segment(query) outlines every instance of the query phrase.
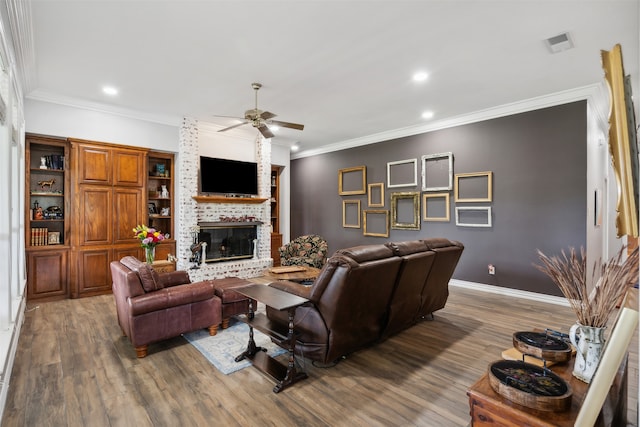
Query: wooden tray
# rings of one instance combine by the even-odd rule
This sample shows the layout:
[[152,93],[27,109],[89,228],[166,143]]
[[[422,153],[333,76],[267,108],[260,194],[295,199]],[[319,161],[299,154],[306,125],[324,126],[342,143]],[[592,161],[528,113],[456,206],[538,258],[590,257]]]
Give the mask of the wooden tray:
[[564,362],[570,360],[572,355],[572,349],[570,345],[560,339],[548,335],[543,332],[537,332],[521,331],[513,333],[513,340],[514,348],[521,353],[543,359],[549,362]]
[[278,267],[273,267],[268,270],[272,273],[279,274],[298,272],[306,271],[306,268],[302,266],[280,266]]
[[571,406],[572,391],[570,385],[564,380],[549,370],[527,363],[519,361],[500,360],[490,364],[488,370],[489,383],[494,391],[507,399],[524,406],[541,411],[556,412],[568,410]]

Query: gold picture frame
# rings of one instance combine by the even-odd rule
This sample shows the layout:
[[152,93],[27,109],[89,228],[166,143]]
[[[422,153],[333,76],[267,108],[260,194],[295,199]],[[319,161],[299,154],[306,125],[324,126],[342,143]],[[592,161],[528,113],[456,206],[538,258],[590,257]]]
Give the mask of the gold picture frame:
[[385,202],[384,183],[380,182],[381,183],[372,183],[368,185],[368,207],[384,207]]
[[389,237],[389,210],[363,210],[363,235],[377,237]]
[[420,192],[399,192],[391,194],[391,229],[420,230]]
[[611,106],[609,121],[609,145],[618,193],[616,209],[616,226],[618,238],[627,235],[638,238],[638,173],[638,148],[635,135],[636,129],[631,96],[631,84],[628,77],[624,75],[621,46],[617,43],[611,51],[601,51],[603,68],[610,92]]
[[343,228],[360,228],[360,216],[361,204],[360,200],[343,200],[342,224]]
[[[492,202],[492,177],[493,173],[489,171],[484,172],[465,173],[455,174],[455,179],[454,196],[455,202]],[[485,180],[487,184],[483,184]]]
[[338,177],[339,195],[351,195],[366,194],[366,166],[356,166],[358,167],[343,168],[338,171]]
[[[450,222],[450,197],[449,193],[433,193],[431,194],[423,194],[423,199],[422,203],[423,209],[423,221],[444,222]],[[428,213],[429,205],[433,203],[438,203],[441,199],[444,204],[444,214],[440,216],[433,216]]]

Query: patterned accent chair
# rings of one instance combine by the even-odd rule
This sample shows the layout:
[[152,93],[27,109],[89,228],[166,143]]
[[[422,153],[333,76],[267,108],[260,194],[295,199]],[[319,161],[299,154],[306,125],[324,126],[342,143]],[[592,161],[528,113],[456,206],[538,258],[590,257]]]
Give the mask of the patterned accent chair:
[[300,236],[279,248],[281,260],[281,265],[286,266],[295,265],[308,266],[318,268],[322,268],[326,261],[328,250],[328,245],[325,239],[321,236],[312,234]]

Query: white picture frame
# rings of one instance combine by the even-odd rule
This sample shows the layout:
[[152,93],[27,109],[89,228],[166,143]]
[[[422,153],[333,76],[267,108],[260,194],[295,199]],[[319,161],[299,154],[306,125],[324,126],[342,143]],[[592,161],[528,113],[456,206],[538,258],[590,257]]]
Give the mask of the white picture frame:
[[[449,191],[453,189],[453,152],[447,152],[443,153],[424,155],[421,158],[422,170],[421,174],[422,182],[422,191]],[[446,181],[447,185],[439,185],[429,186],[429,176],[435,177],[430,172],[430,164],[431,166],[431,171],[437,174],[437,181]],[[437,170],[434,172],[433,169],[442,169],[443,165],[447,170]],[[443,179],[439,172],[445,174]]]
[[403,160],[390,162],[387,163],[387,188],[392,188],[413,186],[417,186],[417,158]]
[[[456,226],[467,227],[481,227],[492,228],[492,211],[490,206],[472,206],[458,207],[455,208],[455,216]],[[474,216],[482,219],[479,221],[474,220]]]

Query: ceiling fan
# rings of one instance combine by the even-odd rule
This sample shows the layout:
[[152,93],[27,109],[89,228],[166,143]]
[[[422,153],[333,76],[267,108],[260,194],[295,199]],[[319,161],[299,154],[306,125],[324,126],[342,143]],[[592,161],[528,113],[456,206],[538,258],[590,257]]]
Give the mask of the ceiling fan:
[[[255,92],[255,108],[244,111],[244,119],[237,117],[236,118],[243,120],[243,122],[221,129],[217,132],[223,132],[249,123],[254,127],[266,138],[272,138],[274,135],[269,128],[268,125],[276,125],[281,127],[299,130],[303,130],[305,125],[275,120],[271,120],[277,115],[267,111],[265,111],[258,109],[258,90],[262,87],[262,83],[252,83],[251,85]],[[221,118],[226,116],[217,116]]]

